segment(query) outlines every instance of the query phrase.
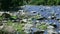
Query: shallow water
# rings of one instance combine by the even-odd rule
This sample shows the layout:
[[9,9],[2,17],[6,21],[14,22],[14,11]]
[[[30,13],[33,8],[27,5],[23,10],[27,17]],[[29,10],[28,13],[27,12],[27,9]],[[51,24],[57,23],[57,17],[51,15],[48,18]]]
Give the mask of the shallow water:
[[[39,12],[42,16],[48,18],[50,16],[52,16],[51,13],[54,14],[52,13],[57,14],[56,17],[56,19],[60,19],[60,6],[37,6],[25,5],[25,7],[23,9],[30,12],[33,11]],[[56,30],[57,32],[60,31],[58,28],[60,28],[60,22],[59,24],[58,20],[55,20],[52,19],[48,20],[45,21],[44,19],[43,21],[50,23],[56,23],[57,27],[58,26]],[[47,34],[47,33],[46,32],[46,34]]]

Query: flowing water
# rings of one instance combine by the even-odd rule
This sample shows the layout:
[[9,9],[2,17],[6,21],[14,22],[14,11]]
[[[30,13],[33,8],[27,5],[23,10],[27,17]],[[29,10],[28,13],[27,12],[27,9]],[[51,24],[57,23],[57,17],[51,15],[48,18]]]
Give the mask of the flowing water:
[[[33,11],[35,11],[42,15],[43,17],[48,18],[50,16],[52,16],[52,14],[57,14],[54,16],[56,16],[56,19],[48,19],[50,20],[41,20],[49,23],[56,23],[57,27],[56,31],[58,31],[56,32],[60,31],[59,27],[60,29],[60,22],[57,20],[55,20],[58,19],[60,19],[60,6],[37,6],[29,5],[25,5],[25,7],[23,9],[30,12]],[[47,34],[46,32],[45,34]]]

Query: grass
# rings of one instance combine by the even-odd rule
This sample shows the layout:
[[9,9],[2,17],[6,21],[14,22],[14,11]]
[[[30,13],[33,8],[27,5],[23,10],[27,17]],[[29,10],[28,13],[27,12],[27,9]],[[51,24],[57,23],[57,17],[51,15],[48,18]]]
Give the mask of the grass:
[[10,16],[15,19],[18,17],[16,16]]
[[0,16],[0,20],[2,20],[3,17]]

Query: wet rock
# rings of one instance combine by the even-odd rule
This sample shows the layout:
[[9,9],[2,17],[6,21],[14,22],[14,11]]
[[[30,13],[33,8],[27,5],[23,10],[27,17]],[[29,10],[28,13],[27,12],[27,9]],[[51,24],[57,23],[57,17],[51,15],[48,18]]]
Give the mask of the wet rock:
[[57,28],[57,27],[56,23],[52,23],[51,25],[55,28]]
[[57,33],[60,34],[60,31]]
[[51,19],[56,19],[56,17],[54,16],[52,16]]
[[51,25],[55,28],[57,28],[57,25],[55,24]]
[[36,31],[38,32],[34,32],[34,34],[44,34],[44,31]]
[[59,22],[60,18],[56,18],[57,22],[58,20]]
[[58,21],[60,24],[60,19]]
[[48,18],[43,17],[36,20],[43,20]]
[[47,30],[48,34],[57,34],[57,33],[54,28],[53,26],[48,26]]
[[56,19],[56,17],[54,16],[49,16],[48,19]]

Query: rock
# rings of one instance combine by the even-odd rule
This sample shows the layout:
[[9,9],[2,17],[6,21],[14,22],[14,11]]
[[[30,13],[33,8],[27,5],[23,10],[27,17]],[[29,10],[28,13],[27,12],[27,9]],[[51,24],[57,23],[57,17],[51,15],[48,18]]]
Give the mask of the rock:
[[1,23],[0,24],[0,30],[2,30],[5,24]]
[[56,17],[54,16],[49,16],[48,19],[56,19]]
[[60,31],[57,33],[60,34]]
[[0,26],[0,30],[2,30],[4,26]]
[[42,17],[36,20],[43,20],[48,18]]
[[23,26],[24,32],[29,33],[31,32],[31,27],[34,25],[30,24],[26,23],[28,24],[25,24],[24,28]]
[[8,19],[9,17],[10,19],[11,15],[7,13],[3,13],[1,16]]
[[34,34],[44,34],[44,31],[36,31],[38,32],[34,32]]
[[55,24],[51,25],[55,28],[57,28],[57,25]]
[[56,19],[56,17],[55,16],[51,16],[51,19]]
[[15,33],[17,31],[11,26],[4,26],[3,28],[3,32],[4,31],[11,33]]
[[0,27],[1,26],[4,24],[0,23]]
[[53,26],[48,26],[47,31],[48,34],[57,34],[57,33],[54,28]]
[[27,22],[27,19],[24,19],[21,21],[26,22]]

